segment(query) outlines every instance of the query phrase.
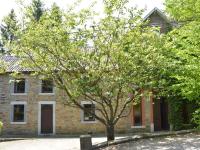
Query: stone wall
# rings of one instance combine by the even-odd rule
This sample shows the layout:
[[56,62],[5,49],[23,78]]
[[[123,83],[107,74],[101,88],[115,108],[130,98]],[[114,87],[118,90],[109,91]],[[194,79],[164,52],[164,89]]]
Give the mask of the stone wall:
[[[29,76],[30,75],[25,75],[25,77],[28,81],[28,91],[27,95],[11,95],[9,87],[10,87],[9,81],[10,79],[9,75],[0,75],[0,89],[1,89],[0,93],[4,93],[5,97],[0,99],[0,117],[4,124],[4,134],[38,134],[38,125],[39,101],[56,101],[55,114],[55,126],[56,134],[68,134],[103,133],[105,132],[105,128],[102,124],[97,121],[96,123],[81,123],[81,110],[64,105],[63,106],[63,102],[68,99],[64,95],[64,93],[56,89],[55,95],[39,95],[39,81],[37,78]],[[26,124],[11,124],[11,101],[23,101],[27,102],[26,109]],[[129,118],[121,119],[117,125],[116,130],[118,132],[123,132],[127,129]]]

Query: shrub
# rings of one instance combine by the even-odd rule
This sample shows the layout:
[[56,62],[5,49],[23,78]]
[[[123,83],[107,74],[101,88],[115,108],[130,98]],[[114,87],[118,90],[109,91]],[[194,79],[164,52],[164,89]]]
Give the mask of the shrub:
[[193,114],[193,119],[192,120],[198,127],[199,130],[200,128],[200,109],[197,109]]
[[3,125],[3,124],[0,120],[0,136],[2,131]]

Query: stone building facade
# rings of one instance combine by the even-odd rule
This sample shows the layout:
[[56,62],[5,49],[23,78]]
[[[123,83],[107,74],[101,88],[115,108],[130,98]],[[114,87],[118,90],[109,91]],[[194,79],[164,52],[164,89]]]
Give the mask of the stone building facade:
[[[67,106],[63,104],[64,93],[60,91],[54,87],[45,87],[49,82],[44,82],[38,78],[31,76],[28,71],[21,70],[24,74],[23,81],[16,81],[8,74],[10,73],[0,75],[0,121],[2,121],[4,125],[3,130],[4,134],[17,134],[24,135],[29,134],[33,135],[52,134],[72,134],[95,133],[105,133],[105,127],[101,123],[97,121],[86,113],[78,109]],[[161,114],[161,108],[167,112],[167,105],[159,101],[154,102],[152,95],[148,97],[142,97],[141,104],[137,106],[133,106],[129,115],[125,118],[119,121],[116,127],[116,132],[121,132],[125,133],[135,131],[149,131],[160,130],[164,129],[162,126],[162,117],[166,118],[167,116]],[[150,20],[149,23],[152,26],[161,26],[161,33],[166,32],[170,24],[170,23],[164,14],[159,10],[155,8],[144,18]],[[10,56],[2,56],[7,57],[6,61],[11,61],[10,72],[18,71],[15,64],[16,60]],[[93,107],[85,100],[83,98],[81,101],[85,107],[92,110]],[[166,120],[163,124],[169,124]],[[43,85],[44,87],[44,92],[42,92]]]

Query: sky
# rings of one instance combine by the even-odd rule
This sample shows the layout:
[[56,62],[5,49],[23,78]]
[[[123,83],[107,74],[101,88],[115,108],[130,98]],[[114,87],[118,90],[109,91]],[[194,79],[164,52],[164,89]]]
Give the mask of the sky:
[[[164,8],[163,4],[164,0],[131,0],[131,5],[136,6],[137,4],[138,8],[145,8],[147,9],[146,13],[147,12],[151,10],[155,7],[157,7],[162,10]],[[20,13],[19,5],[16,2],[20,0],[0,0],[0,21],[1,21],[3,17],[9,13],[12,8],[18,13]],[[64,9],[74,2],[76,0],[43,0],[47,8],[49,7],[55,2],[63,9]],[[97,4],[95,10],[98,10],[96,11],[100,12],[102,8],[102,0],[97,0]],[[87,7],[90,3],[91,5],[91,0],[84,0],[81,4],[81,8]],[[25,0],[26,3],[24,4],[27,4],[32,0]]]

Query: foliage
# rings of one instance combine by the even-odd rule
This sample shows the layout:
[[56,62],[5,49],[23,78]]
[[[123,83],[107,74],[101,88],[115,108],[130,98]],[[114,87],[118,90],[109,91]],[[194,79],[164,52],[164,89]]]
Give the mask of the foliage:
[[[179,28],[176,29],[168,35],[167,45],[166,47],[174,54],[174,58],[172,62],[177,64],[176,71],[170,75],[179,81],[172,86],[176,91],[180,91],[181,95],[185,97],[190,100],[196,101],[196,103],[199,103],[200,91],[200,75],[199,77],[200,71],[200,45],[199,41],[200,37],[200,19],[199,21],[200,16],[199,12],[200,6],[200,1],[194,0],[166,0],[166,4],[167,10],[170,14],[172,16],[179,21]],[[198,110],[195,111],[193,121],[200,125],[199,118],[200,115]]]
[[[21,65],[37,71],[34,72],[35,75],[44,75],[48,78],[53,78],[58,88],[64,91],[67,96],[64,104],[84,109],[80,102],[80,98],[84,98],[92,103],[97,103],[96,108],[97,113],[93,114],[97,120],[104,124],[107,130],[107,136],[108,140],[114,140],[114,127],[120,118],[127,116],[127,110],[132,104],[138,100],[141,95],[140,90],[143,89],[148,91],[155,88],[159,88],[162,82],[161,75],[165,68],[164,57],[162,53],[162,36],[158,36],[151,27],[144,26],[140,10],[126,7],[127,1],[113,1],[114,5],[110,5],[109,1],[105,1],[105,14],[102,19],[95,21],[94,13],[87,9],[83,9],[79,12],[74,11],[74,9],[70,9],[63,13],[54,5],[51,10],[46,12],[38,22],[32,22],[13,47],[15,49],[14,54],[21,58]],[[92,26],[87,25],[92,22]]]
[[193,114],[193,120],[192,121],[196,124],[198,125],[198,129],[200,129],[200,109],[197,109]]
[[198,20],[199,22],[199,12],[198,12],[200,9],[200,1],[196,0],[165,0],[166,8],[168,12],[169,12],[172,17],[173,17],[178,21],[189,21]]
[[16,16],[16,15],[13,9],[12,9],[10,13],[8,15],[3,18],[2,23],[0,27],[1,39],[1,48],[2,50],[6,49],[10,49],[9,48],[13,41],[17,39],[17,33],[19,29],[18,22]]
[[[169,101],[169,119],[170,125],[173,125],[173,130],[179,130],[186,129],[190,129],[195,127],[195,123],[192,120],[192,116],[193,114],[196,110],[198,106],[194,101],[191,102],[186,99],[185,99],[182,97],[177,95],[175,96],[170,96]],[[185,114],[186,113],[188,114]]]
[[189,99],[192,100],[199,100],[200,94],[200,75],[199,77],[200,71],[200,67],[199,69],[200,61],[200,45],[199,40],[200,36],[200,26],[199,22],[200,22],[199,18],[200,16],[197,12],[199,10],[200,2],[196,0],[192,0],[188,1],[184,0],[183,1],[177,0],[166,0],[166,4],[167,10],[170,14],[172,16],[177,19],[181,21],[180,26],[180,27],[171,32],[168,36],[168,39],[167,48],[171,50],[174,55],[174,59],[175,58],[173,62],[176,62],[177,66],[177,70],[174,74],[174,77],[180,81],[179,83],[175,85],[175,88],[181,89],[181,93]]
[[174,97],[172,98],[168,101],[169,103],[169,109],[170,107],[169,114],[169,122],[172,126],[173,124],[173,130],[178,130],[182,129],[183,120],[182,115],[182,101],[179,97],[179,100],[176,96],[176,98]]
[[3,126],[3,124],[0,120],[0,134],[1,134]]
[[27,7],[25,14],[26,17],[30,22],[37,21],[35,22],[39,21],[45,11],[43,5],[44,5],[41,0],[32,0],[31,4]]

